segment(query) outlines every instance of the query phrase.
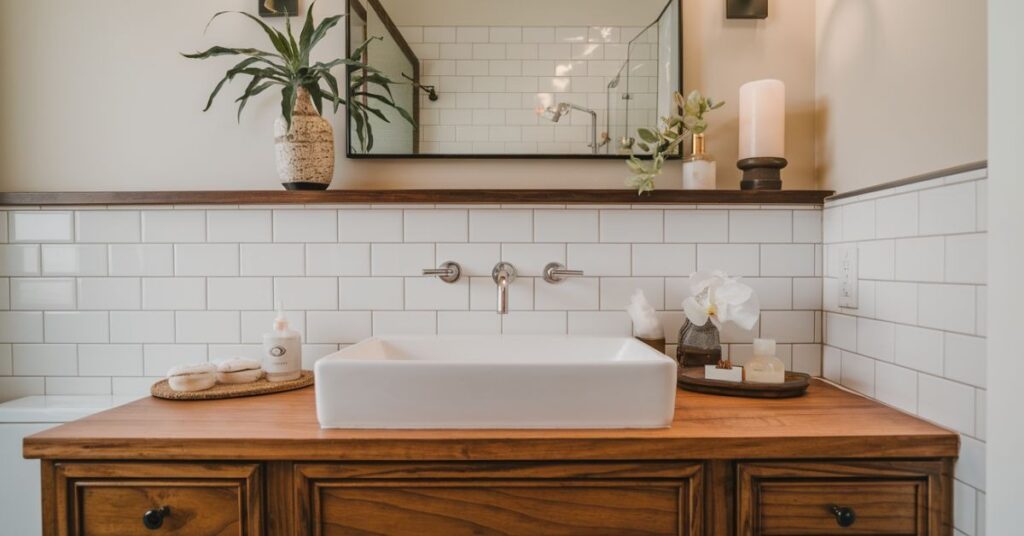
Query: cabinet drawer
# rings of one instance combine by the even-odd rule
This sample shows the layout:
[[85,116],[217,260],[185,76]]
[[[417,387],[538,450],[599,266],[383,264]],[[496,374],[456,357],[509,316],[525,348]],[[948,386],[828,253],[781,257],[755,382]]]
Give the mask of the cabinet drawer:
[[56,468],[58,500],[58,519],[68,520],[59,527],[60,534],[95,536],[165,535],[216,536],[259,534],[261,512],[258,467],[254,465],[196,464],[77,464],[58,464]]
[[942,517],[948,500],[947,475],[941,462],[883,462],[781,463],[743,463],[738,466],[738,524],[741,534],[771,536],[868,534],[879,535],[937,535],[950,533],[949,520]]
[[578,464],[504,464],[472,463],[460,465],[444,464],[392,465],[303,465],[296,469],[298,503],[304,509],[296,533],[326,535],[369,534],[409,535],[622,535],[697,535],[699,528],[700,465],[691,464]]

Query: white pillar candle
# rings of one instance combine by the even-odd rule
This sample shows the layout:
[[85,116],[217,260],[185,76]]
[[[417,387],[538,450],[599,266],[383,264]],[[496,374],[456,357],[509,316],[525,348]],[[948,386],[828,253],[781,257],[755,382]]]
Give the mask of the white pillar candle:
[[747,83],[740,87],[739,114],[739,159],[758,157],[785,157],[785,85],[781,80],[767,79]]

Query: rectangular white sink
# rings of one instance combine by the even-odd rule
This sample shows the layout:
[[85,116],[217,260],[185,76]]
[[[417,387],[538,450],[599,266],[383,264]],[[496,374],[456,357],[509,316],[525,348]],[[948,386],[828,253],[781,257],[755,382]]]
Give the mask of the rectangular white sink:
[[412,336],[408,337],[373,337],[318,360],[315,366],[315,381],[317,416],[322,428],[428,429],[433,428],[656,428],[669,426],[673,419],[676,383],[676,361],[632,338],[543,336]]

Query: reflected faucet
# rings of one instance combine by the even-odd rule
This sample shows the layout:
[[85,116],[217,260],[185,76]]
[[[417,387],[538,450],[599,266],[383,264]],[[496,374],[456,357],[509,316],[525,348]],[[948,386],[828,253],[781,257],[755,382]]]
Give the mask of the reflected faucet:
[[588,146],[591,150],[592,154],[599,154],[599,148],[608,143],[607,135],[602,142],[598,144],[597,125],[597,114],[594,110],[575,104],[567,102],[561,102],[556,105],[547,107],[542,109],[538,108],[539,116],[556,124],[563,116],[568,115],[573,109],[590,115],[590,143]]
[[492,271],[492,278],[497,286],[497,313],[503,315],[508,313],[508,295],[509,285],[516,279],[517,273],[514,266],[506,262],[498,262]]

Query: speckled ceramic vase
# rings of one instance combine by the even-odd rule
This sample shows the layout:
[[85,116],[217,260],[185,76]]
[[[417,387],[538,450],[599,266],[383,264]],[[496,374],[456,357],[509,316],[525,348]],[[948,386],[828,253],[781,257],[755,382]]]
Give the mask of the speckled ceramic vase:
[[308,92],[300,87],[298,91],[292,119],[291,131],[287,130],[286,122],[283,116],[277,119],[274,126],[275,146],[277,171],[284,187],[289,190],[325,190],[332,180],[335,159],[333,130],[331,124],[318,113]]

